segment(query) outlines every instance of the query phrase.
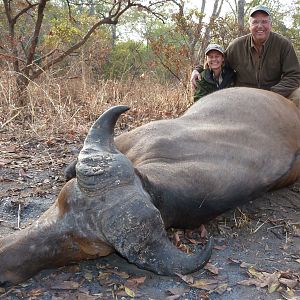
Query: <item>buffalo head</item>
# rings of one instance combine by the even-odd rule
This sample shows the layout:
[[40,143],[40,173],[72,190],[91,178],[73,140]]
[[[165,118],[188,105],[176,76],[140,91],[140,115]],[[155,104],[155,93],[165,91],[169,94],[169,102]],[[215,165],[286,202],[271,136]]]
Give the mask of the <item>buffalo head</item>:
[[140,267],[160,274],[171,275],[177,273],[186,274],[194,271],[204,266],[211,256],[212,242],[208,242],[206,249],[194,254],[186,254],[179,250],[169,241],[161,214],[146,191],[130,160],[115,147],[113,134],[115,124],[120,114],[129,109],[125,106],[116,106],[107,111],[94,123],[90,129],[78,158],[76,169],[76,177],[65,184],[55,202],[35,223],[23,230],[0,239],[0,284],[15,284],[23,281],[45,268],[64,265],[85,259],[89,259],[108,255],[115,250],[130,262]]

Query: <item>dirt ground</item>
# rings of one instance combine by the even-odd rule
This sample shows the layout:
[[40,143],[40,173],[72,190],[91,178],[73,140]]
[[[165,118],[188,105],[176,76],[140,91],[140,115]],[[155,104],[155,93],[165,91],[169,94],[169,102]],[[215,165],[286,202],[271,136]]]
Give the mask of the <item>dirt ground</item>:
[[[107,257],[57,269],[45,270],[21,284],[4,289],[0,287],[0,299],[153,299],[244,299],[285,299],[300,300],[300,181],[288,188],[268,194],[247,205],[226,213],[206,226],[208,232],[214,236],[215,245],[212,257],[205,269],[188,276],[164,277],[139,269],[116,254]],[[10,234],[29,225],[51,205],[64,183],[63,168],[73,159],[82,143],[82,139],[71,134],[67,137],[30,138],[19,140],[2,130],[0,149],[0,236]],[[199,239],[199,232],[188,233],[181,230],[175,230],[169,233],[180,244],[189,243],[195,245]]]

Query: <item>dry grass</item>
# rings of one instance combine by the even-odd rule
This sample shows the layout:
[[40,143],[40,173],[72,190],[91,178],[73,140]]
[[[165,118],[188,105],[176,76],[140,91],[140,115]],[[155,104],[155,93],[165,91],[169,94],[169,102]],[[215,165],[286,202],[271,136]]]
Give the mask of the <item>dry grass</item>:
[[89,76],[68,78],[55,76],[49,73],[44,74],[37,82],[31,82],[28,88],[28,98],[26,106],[21,107],[17,105],[15,79],[14,74],[3,70],[0,74],[0,102],[1,106],[0,117],[0,132],[12,132],[21,139],[33,135],[39,136],[60,134],[72,131],[82,134],[86,132],[91,123],[106,109],[112,106],[121,104],[130,106],[131,110],[123,116],[118,124],[120,129],[130,129],[155,119],[170,118],[176,117],[186,110],[191,103],[191,93],[179,84],[163,85],[150,77],[135,80],[109,81],[101,81],[93,82]]

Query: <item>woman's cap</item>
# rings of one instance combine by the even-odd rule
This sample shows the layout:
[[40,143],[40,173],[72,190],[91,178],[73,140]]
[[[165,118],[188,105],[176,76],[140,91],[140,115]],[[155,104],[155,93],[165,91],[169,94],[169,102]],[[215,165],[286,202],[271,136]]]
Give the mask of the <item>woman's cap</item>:
[[223,47],[218,44],[209,44],[206,49],[205,51],[205,55],[207,55],[208,52],[212,50],[215,50],[221,53],[222,54],[224,54],[225,51]]

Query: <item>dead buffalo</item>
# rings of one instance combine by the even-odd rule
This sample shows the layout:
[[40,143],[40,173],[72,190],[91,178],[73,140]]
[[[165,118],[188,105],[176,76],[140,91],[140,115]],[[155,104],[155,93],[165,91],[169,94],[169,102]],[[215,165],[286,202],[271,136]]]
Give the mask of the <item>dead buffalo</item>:
[[1,284],[22,282],[44,268],[63,265],[81,260],[105,256],[115,251],[138,266],[160,274],[190,273],[204,266],[211,254],[212,242],[208,242],[205,249],[193,254],[186,254],[176,248],[168,239],[165,227],[195,228],[228,210],[255,198],[268,191],[289,185],[298,179],[300,172],[299,150],[300,146],[300,114],[295,105],[280,95],[262,90],[246,88],[231,88],[211,94],[192,106],[180,118],[153,122],[121,135],[114,140],[113,133],[117,118],[129,108],[122,106],[113,107],[104,113],[90,129],[78,158],[75,177],[64,185],[56,201],[34,224],[21,231],[0,240],[0,280]]

